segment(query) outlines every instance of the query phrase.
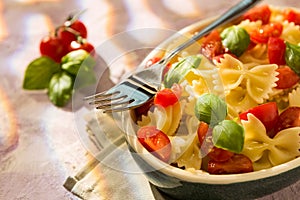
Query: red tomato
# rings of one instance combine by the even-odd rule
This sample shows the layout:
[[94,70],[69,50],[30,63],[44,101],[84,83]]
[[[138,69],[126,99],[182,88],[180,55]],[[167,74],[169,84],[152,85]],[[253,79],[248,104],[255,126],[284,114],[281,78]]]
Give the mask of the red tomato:
[[201,46],[201,53],[207,57],[211,59],[212,59],[217,56],[224,53],[225,51],[224,47],[223,47],[220,35],[218,31],[214,30],[209,34],[205,38]]
[[178,97],[171,89],[167,88],[161,90],[155,95],[154,99],[154,103],[155,105],[159,105],[163,107],[167,107],[174,104],[178,102]]
[[224,162],[230,159],[234,154],[234,153],[227,150],[221,149],[222,148],[213,147],[209,153],[208,154],[209,158],[215,161],[222,162]]
[[265,24],[269,23],[270,18],[271,14],[271,11],[268,5],[260,5],[262,6],[257,6],[253,8],[248,11],[243,15],[243,19],[249,19],[250,21],[254,21],[261,20],[263,24]]
[[284,129],[290,128],[293,127],[299,127],[300,125],[300,107],[289,107],[280,114],[279,119],[276,125],[275,129],[275,133],[276,133]]
[[213,147],[214,146],[212,140],[212,128],[210,128],[208,124],[204,122],[200,122],[198,126],[197,133],[198,138],[201,148],[201,152],[203,156],[207,155]]
[[40,43],[40,51],[41,55],[50,57],[50,58],[59,63],[61,62],[61,58],[67,53],[67,49],[62,45],[62,40],[59,38],[51,36],[46,36],[48,37],[43,38],[41,42]]
[[[248,120],[247,115],[249,113],[253,114],[253,115],[261,121],[264,125],[268,134],[271,134],[271,132],[277,122],[279,117],[278,110],[276,102],[267,102],[269,103],[262,104],[250,109],[247,111],[240,114],[239,116],[241,120]],[[268,136],[272,137],[272,135],[270,135]]]
[[170,141],[167,135],[161,131],[159,130],[154,126],[144,126],[146,127],[142,127],[138,130],[137,135],[138,139],[145,148],[154,155],[160,159],[165,162],[168,162],[170,158],[171,154],[171,150],[172,150]]
[[286,46],[284,40],[278,37],[270,37],[268,40],[268,55],[269,61],[271,64],[284,65],[286,64],[285,59],[285,52]]
[[81,21],[77,20],[76,20],[69,26],[63,26],[60,28],[59,28],[57,33],[60,38],[62,39],[65,46],[69,46],[72,41],[77,41],[77,40],[79,36],[83,38],[87,38],[87,29],[85,25]]
[[283,25],[281,23],[275,22],[273,23],[267,24],[262,26],[262,28],[257,30],[257,29],[251,32],[250,34],[250,38],[252,42],[257,43],[264,43],[264,44],[268,43],[269,36],[270,37],[279,37],[281,34],[283,29]]
[[296,26],[297,25],[300,25],[300,13],[297,12],[291,9],[288,9],[284,11],[285,19],[289,21],[290,22],[294,22]]
[[69,51],[73,51],[75,50],[82,49],[92,54],[93,56],[95,52],[94,46],[88,42],[84,42],[80,43],[76,41],[72,41],[70,44],[69,49]]
[[290,88],[296,84],[300,81],[300,77],[289,67],[288,66],[284,66],[275,70],[280,73],[277,75],[278,81],[275,83],[277,84],[276,88],[279,89],[285,89]]
[[220,162],[212,160],[209,160],[208,165],[208,172],[212,174],[230,174],[253,172],[253,167],[252,162],[249,158],[244,155],[240,154],[234,154],[230,159],[224,162]]

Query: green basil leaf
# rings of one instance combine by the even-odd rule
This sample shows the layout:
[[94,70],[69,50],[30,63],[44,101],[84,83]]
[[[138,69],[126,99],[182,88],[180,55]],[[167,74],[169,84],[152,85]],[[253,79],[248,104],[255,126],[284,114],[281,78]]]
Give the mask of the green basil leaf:
[[76,77],[75,83],[74,84],[74,88],[77,89],[82,88],[89,85],[96,83],[96,77],[94,73],[93,69],[92,69],[85,67],[84,68],[80,68],[80,69]]
[[213,128],[212,139],[213,142],[216,147],[221,148],[228,150],[232,152],[239,153],[243,150],[245,133],[244,134],[244,129],[242,126],[231,120],[224,120],[217,125]]
[[286,42],[285,60],[287,65],[297,74],[300,75],[300,47],[299,45],[295,45],[288,42]]
[[224,100],[223,100],[215,94],[207,93],[208,94],[204,94],[197,98],[196,103],[194,109],[195,115],[198,119],[199,121],[203,121],[211,125],[212,127],[224,120],[227,115],[227,105]]
[[96,62],[94,58],[86,51],[81,49],[73,51],[72,51],[65,55],[62,59],[61,65],[62,69],[70,73],[70,74],[77,75],[78,72],[81,67],[88,68],[92,68],[95,66]]
[[49,98],[53,104],[57,106],[62,107],[66,105],[70,99],[72,95],[73,89],[73,83],[74,81],[72,76],[65,72],[60,72],[55,74],[54,74],[50,81],[48,90],[48,94]]
[[47,57],[42,56],[32,61],[27,67],[24,78],[23,83],[23,88],[29,90],[44,89],[48,88],[50,80],[53,75],[54,74],[60,71],[60,65],[51,59]]
[[222,41],[223,46],[224,46],[229,49],[231,53],[235,54],[237,56],[241,56],[248,47],[250,43],[250,36],[244,28],[234,25],[223,30],[221,34],[220,34]]
[[200,65],[202,57],[198,55],[192,55],[194,56],[189,56],[184,59],[177,64],[176,66],[171,68],[165,76],[164,79],[164,83],[165,87],[170,88],[171,88],[174,83],[178,83],[183,80],[186,75],[192,68],[196,68]]

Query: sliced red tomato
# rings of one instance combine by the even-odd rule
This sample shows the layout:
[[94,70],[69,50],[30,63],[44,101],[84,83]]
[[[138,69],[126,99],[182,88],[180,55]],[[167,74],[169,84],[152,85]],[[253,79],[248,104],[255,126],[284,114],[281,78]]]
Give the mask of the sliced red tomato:
[[300,107],[289,107],[280,114],[279,119],[276,125],[275,129],[275,133],[277,133],[282,130],[293,127],[299,127],[300,125]]
[[211,59],[212,59],[217,56],[224,53],[225,51],[224,47],[223,47],[221,39],[220,34],[216,29],[209,34],[205,38],[201,46],[201,53],[207,57]]
[[138,130],[137,135],[138,139],[145,148],[155,156],[161,160],[165,162],[168,162],[170,158],[171,154],[171,150],[172,150],[170,141],[167,135],[161,131],[159,130],[154,126],[145,126],[143,127],[142,127]]
[[227,150],[215,147],[214,146],[208,154],[209,158],[215,161],[222,162],[224,162],[230,159],[234,154],[234,153]]
[[262,104],[252,108],[247,111],[240,114],[239,116],[241,120],[248,120],[247,114],[250,113],[252,114],[261,121],[264,125],[266,129],[267,133],[270,137],[273,137],[271,133],[271,132],[278,120],[279,116],[278,112],[278,108],[276,102],[267,102],[269,103]]
[[300,13],[295,11],[291,9],[288,9],[284,11],[284,15],[286,20],[288,20],[290,22],[294,22],[296,26],[297,25],[300,25]]
[[201,151],[202,155],[203,156],[207,155],[211,150],[213,147],[214,146],[212,140],[212,130],[207,123],[201,121],[198,126],[197,133],[198,139],[201,147]]
[[240,154],[234,154],[230,159],[224,162],[221,162],[213,160],[209,160],[208,165],[208,172],[212,174],[230,174],[253,172],[253,167],[252,162],[249,158],[244,155]]
[[269,37],[279,37],[281,34],[283,29],[283,25],[280,23],[276,22],[268,24],[264,25],[263,25],[261,29],[257,29],[251,32],[250,34],[250,38],[252,42],[256,43],[260,43],[267,44],[268,42]]
[[168,88],[164,88],[166,89],[161,90],[155,95],[154,99],[154,103],[155,105],[159,105],[163,107],[167,107],[171,105],[173,105],[178,102],[178,98],[180,98],[173,92],[174,91]]
[[268,42],[268,55],[269,61],[271,64],[284,65],[286,64],[285,59],[285,52],[286,46],[284,40],[278,37],[269,37]]
[[277,69],[276,70],[279,74],[277,76],[278,80],[276,82],[277,86],[275,87],[278,89],[286,89],[290,88],[296,84],[300,81],[300,77],[289,67],[288,66],[284,66]]
[[261,20],[263,24],[265,24],[269,23],[270,18],[271,14],[271,10],[268,5],[260,5],[262,6],[257,6],[253,8],[248,11],[243,15],[243,19],[249,19],[250,21],[254,21]]

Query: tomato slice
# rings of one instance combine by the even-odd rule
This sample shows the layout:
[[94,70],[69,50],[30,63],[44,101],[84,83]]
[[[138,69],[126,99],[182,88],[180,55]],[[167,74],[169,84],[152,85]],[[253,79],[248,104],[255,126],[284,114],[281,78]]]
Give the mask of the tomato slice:
[[285,59],[285,52],[286,46],[284,40],[278,37],[269,37],[268,42],[268,55],[269,61],[271,64],[284,65],[286,64]]
[[252,42],[256,43],[260,43],[267,44],[268,42],[269,37],[279,37],[281,34],[283,29],[283,25],[280,23],[276,22],[268,24],[264,25],[263,25],[261,29],[257,29],[251,32],[250,34],[250,38]]
[[209,158],[215,161],[222,162],[224,162],[230,159],[234,154],[234,153],[227,150],[215,147],[214,146],[208,154]]
[[170,88],[166,88],[162,90],[161,90],[155,95],[154,99],[154,103],[155,105],[159,105],[163,107],[167,107],[171,105],[173,105],[178,102],[178,97]]
[[220,34],[216,29],[206,36],[201,46],[201,53],[207,57],[208,58],[213,59],[214,57],[224,53],[225,51],[224,47],[223,47],[221,39]]
[[284,66],[277,69],[276,70],[279,74],[277,76],[278,80],[276,82],[277,86],[275,87],[278,89],[286,89],[290,88],[296,84],[300,81],[300,77],[289,67],[288,66]]
[[278,112],[278,108],[276,102],[267,102],[269,103],[262,104],[250,109],[247,111],[240,114],[239,116],[241,120],[248,120],[247,115],[249,113],[253,114],[253,115],[261,121],[264,125],[266,129],[267,133],[271,138],[273,137],[272,133],[272,129],[273,129],[275,124],[277,123],[279,116]]
[[198,139],[201,147],[201,151],[203,157],[204,156],[208,154],[214,146],[212,140],[212,128],[206,123],[201,121],[198,126],[197,133]]
[[208,163],[208,172],[212,174],[230,174],[253,172],[253,167],[252,162],[249,158],[244,155],[240,154],[234,154],[230,159],[224,162],[217,161],[213,160],[209,160]]
[[294,22],[296,26],[297,25],[300,25],[300,13],[295,11],[291,9],[286,9],[284,12],[285,19],[290,22]]
[[269,23],[270,18],[271,14],[271,11],[268,5],[260,5],[262,6],[257,6],[253,8],[248,11],[243,15],[243,19],[249,19],[250,21],[254,21],[261,20],[263,24],[265,24]]
[[275,128],[275,132],[277,133],[282,130],[285,129],[293,127],[299,127],[300,125],[300,107],[289,107],[280,114],[279,119],[277,123]]
[[171,154],[171,150],[172,150],[170,141],[167,135],[161,131],[159,130],[154,126],[145,126],[143,127],[142,127],[138,130],[137,135],[138,139],[145,148],[155,156],[161,160],[165,162],[168,162],[170,158]]

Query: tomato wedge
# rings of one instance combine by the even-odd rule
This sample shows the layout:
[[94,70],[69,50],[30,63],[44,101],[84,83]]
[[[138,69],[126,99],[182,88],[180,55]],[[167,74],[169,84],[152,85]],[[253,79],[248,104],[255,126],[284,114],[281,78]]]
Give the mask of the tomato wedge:
[[271,14],[271,11],[268,5],[260,5],[262,6],[257,6],[253,8],[248,11],[243,15],[243,19],[249,19],[250,21],[254,21],[261,20],[263,24],[265,24],[269,23],[270,18]]
[[290,22],[294,22],[296,26],[297,25],[300,25],[300,13],[295,11],[291,9],[288,9],[284,11],[284,15],[286,20],[288,20]]
[[277,123],[275,128],[275,132],[277,133],[282,130],[285,129],[293,127],[299,127],[300,125],[300,107],[289,107],[280,114],[279,119]]
[[283,29],[283,25],[280,23],[276,22],[268,24],[264,25],[263,25],[261,29],[257,29],[251,32],[250,34],[250,38],[252,42],[256,43],[260,43],[267,44],[268,42],[269,37],[279,37],[281,34]]
[[240,154],[234,154],[230,159],[224,162],[215,161],[213,160],[209,160],[208,165],[208,172],[212,174],[230,174],[253,172],[253,167],[252,162],[249,158],[244,155]]
[[155,95],[154,99],[154,103],[155,105],[159,105],[163,107],[167,107],[174,104],[178,102],[178,97],[171,89],[167,88],[161,90]]
[[221,39],[220,34],[217,30],[215,30],[206,36],[201,46],[201,53],[212,60],[214,57],[224,53],[225,51],[224,47],[223,47]]
[[275,70],[279,73],[277,76],[278,80],[276,82],[277,86],[275,87],[278,89],[286,89],[290,88],[296,84],[300,81],[300,77],[289,67],[287,66],[283,66],[285,67],[282,67]]
[[234,153],[227,150],[215,147],[214,146],[208,154],[209,158],[215,161],[222,162],[224,162],[230,159],[234,154]]
[[272,133],[272,129],[273,129],[275,124],[277,123],[279,116],[278,112],[278,108],[276,102],[267,102],[269,103],[262,104],[250,109],[247,111],[240,114],[239,116],[241,120],[248,120],[247,115],[249,113],[253,114],[253,115],[261,121],[264,125],[266,129],[267,133],[271,138],[273,137]]
[[172,150],[170,141],[167,135],[161,131],[159,130],[154,126],[145,126],[143,127],[142,127],[138,130],[137,135],[138,139],[145,148],[155,156],[161,160],[165,162],[168,162],[170,158],[171,154],[171,150]]
[[269,61],[271,64],[284,65],[286,64],[285,59],[285,52],[286,46],[284,40],[278,37],[270,37],[268,40],[268,55]]

